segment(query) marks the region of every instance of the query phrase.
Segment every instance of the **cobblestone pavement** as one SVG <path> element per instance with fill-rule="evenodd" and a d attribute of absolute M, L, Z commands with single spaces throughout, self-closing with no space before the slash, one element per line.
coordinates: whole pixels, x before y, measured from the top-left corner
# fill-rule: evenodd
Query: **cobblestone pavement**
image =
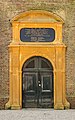
<path fill-rule="evenodd" d="M 75 110 L 74 109 L 66 110 L 61 110 L 47 109 L 37 109 L 33 108 L 35 109 L 29 109 L 15 110 L 0 110 L 0 120 L 75 120 Z"/>

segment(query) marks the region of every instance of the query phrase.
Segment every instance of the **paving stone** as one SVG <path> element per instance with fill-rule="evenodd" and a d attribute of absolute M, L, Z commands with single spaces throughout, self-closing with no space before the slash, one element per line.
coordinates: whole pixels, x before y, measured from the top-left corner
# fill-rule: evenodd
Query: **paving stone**
<path fill-rule="evenodd" d="M 20 110 L 1 110 L 0 113 L 0 120 L 75 120 L 75 110 L 71 109 L 72 110 L 60 110 L 46 109 L 24 109 Z"/>

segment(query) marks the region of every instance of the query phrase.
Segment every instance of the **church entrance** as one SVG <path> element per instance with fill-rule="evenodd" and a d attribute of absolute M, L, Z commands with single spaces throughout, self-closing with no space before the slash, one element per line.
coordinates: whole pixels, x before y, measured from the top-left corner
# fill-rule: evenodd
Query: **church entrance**
<path fill-rule="evenodd" d="M 70 105 L 66 98 L 66 82 L 65 71 L 66 73 L 65 66 L 65 61 L 66 47 L 62 40 L 62 26 L 64 22 L 59 16 L 55 14 L 48 11 L 36 10 L 30 10 L 32 11 L 27 11 L 18 15 L 11 21 L 13 34 L 12 35 L 12 41 L 9 46 L 9 70 L 10 86 L 9 93 L 10 91 L 9 101 L 6 103 L 5 108 L 8 109 L 8 108 L 15 109 L 19 109 L 27 107 L 43 107 L 47 108 L 50 107 L 54 107 L 54 109 L 63 109 L 70 108 Z M 29 58 L 32 56 L 37 56 L 35 57 Z"/>
<path fill-rule="evenodd" d="M 53 90 L 54 92 L 53 85 L 53 68 L 51 63 L 46 59 L 42 57 L 33 57 L 29 59 L 24 63 L 22 70 L 22 74 L 23 72 L 22 77 L 23 75 L 22 80 L 22 106 L 23 108 L 28 107 L 40 107 L 44 108 L 53 107 L 54 100 L 53 99 Z"/>

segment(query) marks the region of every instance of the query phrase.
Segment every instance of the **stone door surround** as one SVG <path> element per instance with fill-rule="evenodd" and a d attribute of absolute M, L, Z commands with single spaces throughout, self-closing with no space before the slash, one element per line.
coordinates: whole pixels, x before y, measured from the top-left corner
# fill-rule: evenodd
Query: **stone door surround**
<path fill-rule="evenodd" d="M 10 79 L 9 77 L 10 85 L 10 91 L 9 100 L 6 104 L 5 108 L 17 109 L 21 109 L 22 107 L 22 67 L 25 61 L 30 58 L 34 56 L 40 56 L 45 58 L 49 60 L 51 63 L 53 67 L 54 81 L 54 109 L 60 109 L 69 108 L 70 106 L 66 99 L 65 89 L 66 83 L 65 85 L 66 80 L 65 75 L 65 57 L 66 47 L 62 41 L 62 26 L 64 22 L 63 21 L 59 16 L 50 12 L 46 11 L 36 10 L 32 10 L 34 11 L 28 11 L 17 16 L 11 21 L 12 25 L 12 38 L 13 38 L 9 46 L 8 45 L 9 49 L 10 59 L 9 57 L 10 63 L 10 67 L 9 71 Z M 20 30 L 23 28 L 51 28 L 55 30 L 55 40 L 52 42 L 22 42 L 20 39 Z"/>

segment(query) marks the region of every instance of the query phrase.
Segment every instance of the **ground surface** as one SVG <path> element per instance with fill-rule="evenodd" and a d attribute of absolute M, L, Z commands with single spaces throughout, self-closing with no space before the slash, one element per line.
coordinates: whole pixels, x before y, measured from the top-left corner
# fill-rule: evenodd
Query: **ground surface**
<path fill-rule="evenodd" d="M 0 110 L 0 120 L 75 120 L 75 110 L 74 109 L 66 110 L 61 110 L 47 109 L 23 109 L 21 110 Z"/>

